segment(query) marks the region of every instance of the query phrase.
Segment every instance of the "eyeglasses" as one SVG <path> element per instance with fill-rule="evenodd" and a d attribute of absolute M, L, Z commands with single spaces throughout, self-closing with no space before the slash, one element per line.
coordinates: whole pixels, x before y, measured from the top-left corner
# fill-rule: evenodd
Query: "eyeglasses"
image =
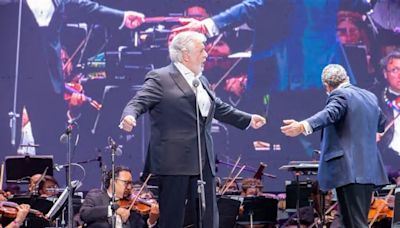
<path fill-rule="evenodd" d="M 118 180 L 124 183 L 125 186 L 133 186 L 133 182 L 132 181 L 119 179 L 118 178 L 115 180 Z"/>
<path fill-rule="evenodd" d="M 391 70 L 387 69 L 385 71 L 392 74 L 396 74 L 400 72 L 400 68 L 396 67 L 392 69 Z"/>

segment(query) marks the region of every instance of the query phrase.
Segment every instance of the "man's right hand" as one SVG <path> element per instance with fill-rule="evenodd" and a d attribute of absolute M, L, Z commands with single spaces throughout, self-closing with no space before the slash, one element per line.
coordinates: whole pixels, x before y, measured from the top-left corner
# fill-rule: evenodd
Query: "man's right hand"
<path fill-rule="evenodd" d="M 124 222 L 122 223 L 126 223 L 128 220 L 130 215 L 130 211 L 128 209 L 120 207 L 120 209 L 119 207 L 116 211 L 116 214 L 120 216 L 122 221 Z"/>
<path fill-rule="evenodd" d="M 126 116 L 125 116 L 119 125 L 119 128 L 123 130 L 128 132 L 132 131 L 133 128 L 136 127 L 136 120 L 132 115 L 128 115 Z"/>
<path fill-rule="evenodd" d="M 173 33 L 178 33 L 186 31 L 195 31 L 200 33 L 207 34 L 208 32 L 206 27 L 203 22 L 192 18 L 181 18 L 179 21 L 183 26 L 178 27 L 173 29 L 172 30 Z"/>

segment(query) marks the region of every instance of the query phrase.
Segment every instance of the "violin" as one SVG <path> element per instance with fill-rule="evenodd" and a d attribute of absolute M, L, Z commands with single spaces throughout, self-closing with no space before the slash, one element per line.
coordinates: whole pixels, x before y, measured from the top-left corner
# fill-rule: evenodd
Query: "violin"
<path fill-rule="evenodd" d="M 134 199 L 134 198 L 131 199 L 122 199 L 118 201 L 117 202 L 117 203 L 119 206 L 120 207 L 136 211 L 137 212 L 142 215 L 149 215 L 149 214 L 151 210 L 151 206 L 155 203 L 148 200 L 140 198 L 137 198 L 135 202 L 133 203 Z"/>
<path fill-rule="evenodd" d="M 5 217 L 10 218 L 16 218 L 18 211 L 18 206 L 20 206 L 16 203 L 8 201 L 3 201 L 1 202 L 0 203 L 0 214 Z M 45 217 L 43 213 L 39 211 L 34 209 L 31 209 L 30 208 L 29 213 L 41 218 L 43 218 L 46 220 L 48 220 L 49 219 Z"/>
<path fill-rule="evenodd" d="M 143 191 L 152 174 L 149 174 L 138 192 L 131 192 L 130 199 L 128 200 L 123 200 L 125 199 L 120 200 L 117 202 L 119 206 L 125 208 L 129 210 L 134 210 L 141 214 L 142 215 L 146 215 L 150 214 L 152 205 L 154 204 L 154 201 L 152 202 L 141 197 L 141 194 Z"/>
<path fill-rule="evenodd" d="M 385 199 L 381 199 L 375 198 L 372 203 L 368 214 L 368 222 L 372 222 L 379 221 L 385 218 L 393 218 L 394 214 L 394 211 L 388 207 L 387 202 Z"/>

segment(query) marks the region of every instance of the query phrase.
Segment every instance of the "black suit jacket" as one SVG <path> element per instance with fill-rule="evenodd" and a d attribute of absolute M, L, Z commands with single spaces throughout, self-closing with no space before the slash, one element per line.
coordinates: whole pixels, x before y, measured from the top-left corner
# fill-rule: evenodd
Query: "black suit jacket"
<path fill-rule="evenodd" d="M 197 145 L 195 95 L 193 91 L 189 85 L 173 64 L 153 71 L 147 74 L 142 88 L 137 93 L 128 103 L 123 112 L 122 118 L 128 115 L 133 115 L 136 119 L 142 114 L 148 111 L 150 115 L 151 125 L 151 132 L 146 161 L 145 171 L 160 175 L 199 175 Z M 251 115 L 236 109 L 220 100 L 213 92 L 209 90 L 209 83 L 205 77 L 201 76 L 200 81 L 208 93 L 211 99 L 211 108 L 208 116 L 204 121 L 200 121 L 202 148 L 203 155 L 207 152 L 208 160 L 214 175 L 215 173 L 215 157 L 211 134 L 211 124 L 212 118 L 230 124 L 239 128 L 244 129 L 248 126 L 251 120 Z M 207 162 L 203 159 L 203 165 Z"/>
<path fill-rule="evenodd" d="M 111 227 L 111 219 L 108 215 L 108 208 L 111 200 L 106 191 L 103 191 L 99 189 L 94 189 L 89 191 L 85 198 L 84 202 L 81 207 L 80 212 L 80 217 L 82 221 L 86 223 L 88 228 L 107 228 Z M 127 223 L 122 226 L 125 228 L 131 227 L 134 228 L 140 228 L 147 227 L 147 225 L 140 215 L 134 212 L 131 212 L 130 217 Z"/>

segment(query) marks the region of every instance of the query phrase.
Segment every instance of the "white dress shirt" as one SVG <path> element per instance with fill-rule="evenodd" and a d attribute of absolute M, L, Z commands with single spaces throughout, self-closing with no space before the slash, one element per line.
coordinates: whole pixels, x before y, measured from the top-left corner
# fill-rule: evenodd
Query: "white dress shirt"
<path fill-rule="evenodd" d="M 202 116 L 203 117 L 207 117 L 211 106 L 211 101 L 210 97 L 207 92 L 204 88 L 201 82 L 197 88 L 197 102 L 199 106 L 200 112 Z M 193 81 L 195 78 L 199 78 L 201 76 L 201 72 L 199 75 L 195 76 L 194 73 L 181 63 L 177 62 L 174 63 L 178 70 L 183 76 L 188 84 L 196 94 L 196 89 L 193 85 Z"/>
<path fill-rule="evenodd" d="M 116 222 L 115 226 L 116 228 L 120 228 L 124 227 L 122 225 L 123 223 L 121 218 L 120 215 L 116 214 Z M 111 205 L 109 205 L 108 208 L 108 217 L 112 217 L 112 212 Z M 107 191 L 108 196 L 111 198 L 112 198 L 112 194 L 111 193 Z M 118 199 L 116 198 L 115 200 L 117 201 Z"/>
<path fill-rule="evenodd" d="M 37 22 L 40 27 L 45 27 L 49 26 L 49 24 L 52 18 L 52 16 L 55 10 L 54 4 L 53 4 L 52 0 L 27 0 L 27 3 Z"/>

